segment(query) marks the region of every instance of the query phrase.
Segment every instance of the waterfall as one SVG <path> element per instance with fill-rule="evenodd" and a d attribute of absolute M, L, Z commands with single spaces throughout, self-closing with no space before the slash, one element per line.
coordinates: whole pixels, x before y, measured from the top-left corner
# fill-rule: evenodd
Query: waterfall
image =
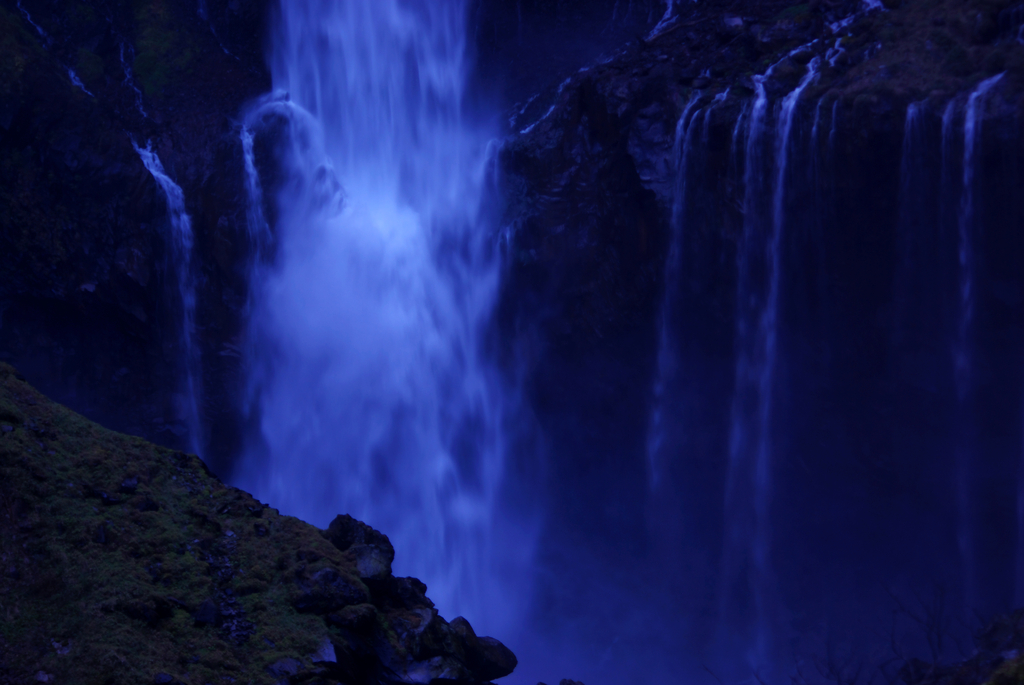
<path fill-rule="evenodd" d="M 896 280 L 894 288 L 896 312 L 895 316 L 894 343 L 898 350 L 903 346 L 914 328 L 910 324 L 914 307 L 919 305 L 916 296 L 917 271 L 915 267 L 919 267 L 921 243 L 924 239 L 925 227 L 920 224 L 927 195 L 918 171 L 918 163 L 924 152 L 920 118 L 923 104 L 915 102 L 908 105 L 905 117 L 904 132 L 901 154 L 899 227 Z"/>
<path fill-rule="evenodd" d="M 266 266 L 251 271 L 250 407 L 257 427 L 239 469 L 240 484 L 288 513 L 325 527 L 338 512 L 354 515 L 389 535 L 398 551 L 394 573 L 422 577 L 443 614 L 465 613 L 475 625 L 494 630 L 526 602 L 521 590 L 532 553 L 531 536 L 503 519 L 500 500 L 505 469 L 508 391 L 488 355 L 486 335 L 499 283 L 495 233 L 482 218 L 488 143 L 485 131 L 463 116 L 467 8 L 463 0 L 353 2 L 281 1 L 269 60 L 276 94 L 256 104 L 242 130 L 251 235 L 254 246 L 270 244 L 261 207 L 264 193 L 273 207 L 273 255 L 263 255 Z M 260 185 L 252 148 L 265 135 L 282 171 L 279 186 Z"/>
<path fill-rule="evenodd" d="M 145 166 L 163 192 L 166 201 L 169 231 L 166 241 L 173 274 L 177 287 L 179 314 L 178 329 L 184 378 L 178 401 L 178 411 L 187 428 L 187 442 L 190 450 L 197 455 L 202 453 L 202 445 L 199 400 L 201 389 L 200 360 L 195 338 L 195 317 L 196 301 L 194 277 L 191 264 L 193 243 L 191 220 L 185 208 L 184 192 L 166 173 L 160 160 L 149 144 L 144 148 L 140 148 L 133 139 L 132 144 Z"/>
<path fill-rule="evenodd" d="M 980 135 L 980 124 L 978 114 L 979 104 L 987 93 L 1004 75 L 999 74 L 982 82 L 969 96 L 965 112 L 962 191 L 959 218 L 959 245 L 958 250 L 960 289 L 960 318 L 957 344 L 955 350 L 955 361 L 958 391 L 963 399 L 968 391 L 971 373 L 971 353 L 969 347 L 969 339 L 974 307 L 974 273 L 973 238 L 976 150 Z"/>
<path fill-rule="evenodd" d="M 1000 80 L 1004 74 L 999 74 L 981 82 L 968 98 L 964 113 L 962 177 L 958 218 L 958 235 L 957 258 L 959 281 L 959 310 L 957 334 L 953 350 L 954 374 L 961 415 L 961 435 L 957 445 L 956 466 L 958 517 L 958 541 L 964 569 L 965 598 L 968 609 L 974 609 L 977 601 L 974 536 L 974 505 L 971 494 L 974 480 L 971 462 L 975 455 L 975 421 L 971 400 L 973 380 L 971 339 L 975 299 L 975 267 L 974 246 L 977 149 L 981 133 L 979 111 L 985 96 Z M 952 101 L 943 116 L 944 141 L 951 127 L 954 110 Z"/>
<path fill-rule="evenodd" d="M 688 162 L 693 145 L 689 132 L 694 128 L 699 112 L 689 119 L 690 114 L 701 98 L 701 94 L 698 90 L 691 97 L 684 108 L 676 127 L 672 157 L 675 161 L 675 183 L 672 212 L 670 219 L 671 235 L 669 250 L 666 258 L 664 291 L 659 324 L 659 341 L 656 373 L 652 391 L 653 399 L 647 445 L 649 487 L 657 487 L 660 475 L 659 461 L 665 438 L 664 417 L 667 385 L 671 380 L 677 362 L 675 344 L 672 333 L 672 306 L 678 290 L 685 203 L 686 199 Z"/>
<path fill-rule="evenodd" d="M 783 98 L 776 120 L 774 170 L 765 164 L 767 93 L 764 85 L 774 67 L 754 79 L 756 93 L 749 117 L 744 170 L 744 229 L 739 253 L 737 299 L 737 354 L 734 395 L 729 438 L 729 455 L 725 502 L 726 512 L 726 536 L 722 572 L 721 619 L 725 625 L 730 623 L 729 610 L 739 609 L 742 619 L 752 623 L 753 634 L 748 657 L 754 666 L 765 666 L 772 654 L 773 574 L 770 560 L 772 472 L 773 398 L 777 361 L 778 322 L 782 276 L 782 250 L 785 227 L 785 197 L 791 134 L 796 106 L 803 92 L 815 78 L 820 60 L 816 56 L 798 86 Z M 768 207 L 768 179 L 775 176 Z M 738 585 L 747 587 L 735 597 Z"/>
<path fill-rule="evenodd" d="M 240 142 L 242 147 L 245 176 L 247 223 L 250 246 L 250 270 L 260 269 L 264 264 L 265 254 L 271 243 L 272 238 L 264 213 L 264 194 L 256 164 L 254 146 L 254 135 L 248 125 L 243 125 L 240 132 Z M 251 274 L 249 279 L 255 282 L 261 282 L 262 278 Z"/>

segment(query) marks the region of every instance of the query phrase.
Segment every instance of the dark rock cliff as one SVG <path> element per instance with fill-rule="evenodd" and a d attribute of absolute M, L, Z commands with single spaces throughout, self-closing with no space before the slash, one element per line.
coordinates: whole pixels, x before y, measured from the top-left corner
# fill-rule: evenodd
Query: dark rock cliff
<path fill-rule="evenodd" d="M 246 289 L 235 266 L 243 247 L 244 210 L 239 205 L 241 166 L 233 119 L 244 102 L 269 88 L 261 61 L 263 3 L 205 3 L 202 17 L 191 3 L 163 2 L 53 4 L 28 0 L 0 5 L 2 111 L 0 115 L 0 271 L 0 357 L 15 361 L 46 391 L 108 425 L 175 445 L 182 432 L 172 395 L 178 376 L 174 316 L 167 304 L 167 217 L 164 197 L 131 145 L 150 141 L 173 179 L 183 187 L 201 258 L 199 328 L 207 378 L 207 414 L 215 442 L 233 398 L 232 346 Z"/>
<path fill-rule="evenodd" d="M 552 531 L 571 531 L 596 561 L 627 576 L 650 564 L 650 581 L 688 615 L 710 617 L 718 611 L 725 516 L 707 492 L 725 492 L 737 361 L 738 302 L 745 221 L 744 148 L 757 75 L 765 74 L 769 129 L 813 60 L 819 71 L 795 106 L 783 208 L 789 225 L 781 251 L 778 408 L 780 458 L 774 478 L 773 550 L 782 603 L 807 616 L 843 592 L 850 617 L 876 599 L 857 575 L 873 576 L 872 559 L 927 583 L 937 579 L 936 549 L 956 555 L 949 503 L 954 392 L 949 351 L 958 288 L 955 264 L 959 193 L 939 188 L 942 116 L 951 101 L 956 135 L 946 156 L 962 159 L 966 97 L 984 78 L 1005 74 L 980 109 L 980 215 L 976 357 L 984 360 L 975 410 L 984 417 L 975 495 L 986 501 L 978 522 L 982 556 L 993 570 L 980 600 L 992 611 L 1008 603 L 1013 485 L 992 475 L 1015 470 L 1022 336 L 1018 293 L 1024 288 L 1019 169 L 1024 168 L 1024 46 L 1019 43 L 1020 9 L 1009 2 L 937 2 L 906 0 L 868 11 L 858 3 L 705 3 L 688 5 L 659 33 L 632 41 L 610 60 L 581 71 L 529 106 L 503 150 L 508 271 L 499 320 L 529 368 L 528 392 L 556 455 L 548 498 Z M 672 460 L 658 490 L 650 492 L 648 435 L 662 306 L 670 296 L 675 306 L 670 326 L 681 365 L 671 395 Z M 678 174 L 677 122 L 689 104 L 701 118 L 685 216 L 676 262 L 668 265 Z M 908 239 L 906 178 L 931 174 L 931 185 L 914 191 L 922 227 L 942 225 L 937 244 L 926 244 L 929 230 Z M 904 167 L 904 127 L 908 105 L 918 103 L 925 138 Z M 554 532 L 541 553 L 554 578 L 587 570 L 559 551 Z M 563 603 L 552 615 L 587 601 L 583 582 L 579 593 L 550 590 Z M 557 483 L 576 483 L 582 496 L 566 497 Z M 585 628 L 592 639 L 612 641 L 618 634 Z M 962 167 L 948 164 L 944 173 L 960 182 Z M 667 295 L 668 269 L 680 275 Z M 705 627 L 696 627 L 695 642 L 708 640 Z M 667 580 L 663 563 L 682 575 Z M 908 532 L 915 526 L 930 533 L 920 538 Z M 908 529 L 889 529 L 902 516 Z"/>

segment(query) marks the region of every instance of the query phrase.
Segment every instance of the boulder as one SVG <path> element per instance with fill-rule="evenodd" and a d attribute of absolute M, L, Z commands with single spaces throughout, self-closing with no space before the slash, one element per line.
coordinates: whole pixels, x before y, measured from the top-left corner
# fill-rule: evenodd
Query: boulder
<path fill-rule="evenodd" d="M 518 662 L 513 652 L 495 638 L 487 637 L 478 637 L 469 622 L 464 617 L 458 617 L 450 623 L 451 627 L 464 642 L 468 666 L 475 676 L 482 680 L 486 681 L 507 676 L 513 672 Z"/>
<path fill-rule="evenodd" d="M 391 565 L 394 559 L 394 549 L 387 536 L 364 523 L 355 519 L 348 515 L 337 515 L 323 534 L 338 550 L 350 553 L 354 558 L 360 577 L 366 579 L 383 579 L 391 576 Z"/>
<path fill-rule="evenodd" d="M 394 554 L 394 549 L 387 536 L 368 525 L 346 514 L 342 514 L 335 517 L 323 534 L 339 551 L 346 551 L 354 545 L 372 545 L 381 547 L 393 562 Z"/>

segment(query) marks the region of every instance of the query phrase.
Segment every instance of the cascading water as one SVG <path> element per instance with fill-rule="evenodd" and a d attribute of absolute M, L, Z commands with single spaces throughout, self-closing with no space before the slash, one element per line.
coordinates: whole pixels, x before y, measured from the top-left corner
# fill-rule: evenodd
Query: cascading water
<path fill-rule="evenodd" d="M 960 211 L 959 216 L 959 245 L 958 252 L 960 276 L 960 319 L 958 340 L 954 354 L 958 389 L 962 397 L 967 393 L 971 374 L 971 354 L 968 341 L 974 313 L 974 276 L 973 235 L 976 153 L 980 132 L 978 109 L 985 95 L 1004 75 L 999 74 L 982 82 L 969 96 L 965 111 L 964 128 L 963 173 Z"/>
<path fill-rule="evenodd" d="M 748 660 L 756 667 L 766 667 L 773 653 L 772 640 L 774 612 L 773 574 L 770 561 L 773 415 L 773 397 L 777 360 L 777 340 L 785 219 L 784 206 L 790 138 L 796 106 L 802 93 L 816 76 L 819 58 L 815 57 L 798 86 L 783 99 L 776 119 L 774 171 L 764 164 L 765 124 L 768 102 L 765 84 L 773 69 L 754 79 L 756 92 L 748 123 L 744 175 L 744 231 L 739 256 L 739 282 L 737 290 L 737 356 L 734 397 L 729 442 L 729 462 L 725 498 L 726 518 L 720 615 L 723 626 L 742 622 L 751 626 Z M 769 209 L 767 179 L 775 175 Z"/>
<path fill-rule="evenodd" d="M 143 163 L 163 192 L 167 206 L 169 235 L 167 236 L 168 254 L 177 287 L 179 314 L 178 323 L 183 372 L 183 385 L 178 396 L 178 412 L 186 427 L 186 440 L 190 450 L 196 454 L 202 454 L 202 441 L 200 414 L 201 375 L 199 365 L 199 354 L 195 339 L 195 319 L 196 301 L 194 277 L 192 270 L 192 258 L 193 238 L 191 219 L 186 210 L 184 192 L 166 173 L 160 160 L 149 144 L 144 148 L 139 147 L 133 139 L 132 144 Z"/>
<path fill-rule="evenodd" d="M 673 378 L 677 361 L 676 343 L 672 331 L 673 307 L 679 286 L 680 257 L 684 229 L 684 211 L 686 199 L 688 162 L 693 145 L 689 134 L 699 116 L 699 112 L 690 118 L 690 114 L 701 98 L 699 91 L 690 98 L 677 123 L 673 151 L 676 168 L 672 214 L 670 218 L 672 233 L 669 249 L 666 259 L 664 292 L 659 325 L 659 339 L 657 368 L 653 388 L 653 399 L 647 444 L 648 460 L 648 480 L 651 488 L 655 488 L 659 480 L 660 464 L 666 428 L 665 417 L 666 391 Z"/>
<path fill-rule="evenodd" d="M 506 457 L 505 425 L 507 394 L 495 368 L 488 362 L 485 335 L 499 280 L 495 238 L 480 217 L 489 149 L 484 130 L 463 118 L 467 10 L 463 0 L 362 2 L 282 1 L 270 61 L 276 95 L 254 105 L 243 131 L 252 244 L 266 245 L 272 231 L 274 250 L 251 275 L 252 298 L 250 403 L 258 429 L 240 470 L 242 485 L 290 513 L 324 527 L 337 513 L 350 513 L 387 533 L 397 548 L 396 573 L 422 577 L 443 614 L 463 613 L 489 630 L 500 626 L 526 598 L 509 593 L 510 583 L 522 584 L 531 554 L 530 536 L 504 524 L 500 502 Z M 282 168 L 280 188 L 260 187 L 252 149 L 266 134 Z M 263 191 L 277 211 L 264 234 Z"/>
<path fill-rule="evenodd" d="M 959 511 L 958 542 L 964 567 L 965 598 L 968 608 L 976 607 L 977 597 L 974 536 L 974 505 L 971 494 L 973 487 L 972 461 L 975 456 L 974 419 L 971 412 L 972 374 L 972 357 L 971 340 L 975 298 L 975 275 L 974 238 L 977 149 L 980 137 L 979 107 L 983 104 L 985 96 L 1004 76 L 1000 74 L 981 82 L 968 98 L 964 114 L 962 181 L 958 219 L 959 316 L 957 336 L 953 351 L 954 375 L 961 414 L 962 433 L 957 446 L 956 465 L 957 498 Z M 947 109 L 942 128 L 947 128 L 952 120 L 952 109 Z"/>
<path fill-rule="evenodd" d="M 914 329 L 909 323 L 914 309 L 918 304 L 914 286 L 917 282 L 915 267 L 920 261 L 921 242 L 925 239 L 925 227 L 918 223 L 924 215 L 922 211 L 927 188 L 923 184 L 916 166 L 923 153 L 921 125 L 921 112 L 923 105 L 917 102 L 909 104 L 905 117 L 900 179 L 900 209 L 896 285 L 895 347 L 899 348 L 905 344 L 905 339 Z"/>

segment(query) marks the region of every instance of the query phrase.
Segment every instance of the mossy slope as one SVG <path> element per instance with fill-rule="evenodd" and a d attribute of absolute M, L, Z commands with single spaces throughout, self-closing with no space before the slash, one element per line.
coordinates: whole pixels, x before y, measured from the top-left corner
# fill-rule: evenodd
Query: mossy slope
<path fill-rule="evenodd" d="M 267 507 L 243 491 L 225 485 L 208 472 L 200 459 L 101 428 L 39 394 L 8 365 L 0 366 L 0 682 L 131 683 L 426 682 L 441 675 L 463 682 L 478 682 L 501 671 L 482 651 L 463 620 L 450 625 L 438 616 L 418 580 L 392 578 L 387 553 L 361 580 L 367 545 L 342 551 L 318 529 Z"/>

